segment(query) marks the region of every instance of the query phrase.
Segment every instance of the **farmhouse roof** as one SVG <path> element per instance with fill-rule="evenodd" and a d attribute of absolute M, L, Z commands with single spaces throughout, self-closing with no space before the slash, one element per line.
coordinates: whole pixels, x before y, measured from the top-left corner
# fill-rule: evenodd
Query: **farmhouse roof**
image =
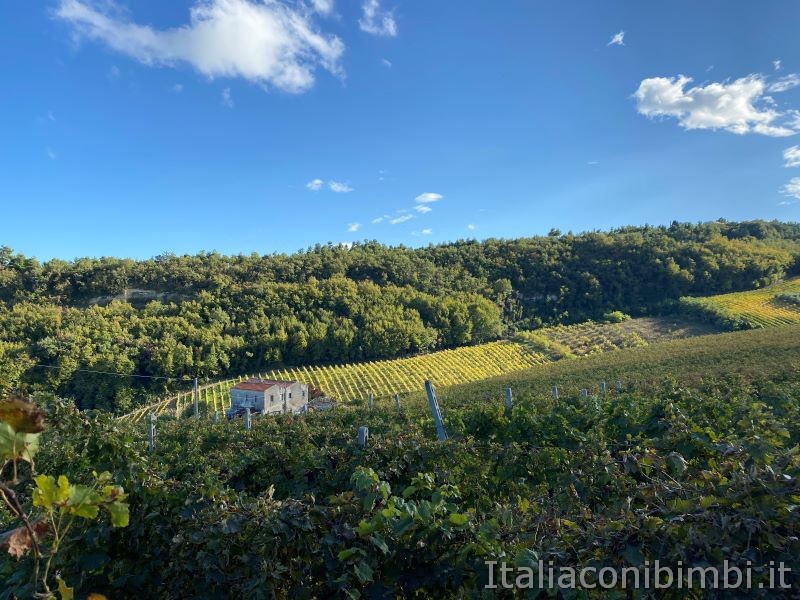
<path fill-rule="evenodd" d="M 250 391 L 265 391 L 274 386 L 279 385 L 287 386 L 297 382 L 294 381 L 252 378 L 234 385 L 234 389 Z"/>

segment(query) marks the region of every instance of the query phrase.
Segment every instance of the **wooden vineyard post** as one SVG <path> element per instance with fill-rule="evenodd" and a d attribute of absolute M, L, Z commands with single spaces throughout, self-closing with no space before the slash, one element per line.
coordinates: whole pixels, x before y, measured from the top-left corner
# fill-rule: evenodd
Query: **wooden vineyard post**
<path fill-rule="evenodd" d="M 606 383 L 607 382 L 603 381 L 601 382 L 600 383 L 600 393 L 602 394 L 606 394 L 607 389 L 606 388 Z"/>
<path fill-rule="evenodd" d="M 198 378 L 194 378 L 194 416 L 199 416 L 199 397 Z"/>
<path fill-rule="evenodd" d="M 368 408 L 371 410 L 373 408 L 374 402 L 374 397 L 372 392 L 370 391 L 368 394 Z"/>
<path fill-rule="evenodd" d="M 558 387 L 554 385 L 553 387 L 552 385 L 552 396 L 554 400 L 558 400 L 559 396 L 559 394 Z"/>
<path fill-rule="evenodd" d="M 512 417 L 513 409 L 513 393 L 511 387 L 507 387 L 505 391 L 505 409 L 506 417 L 510 419 Z"/>
<path fill-rule="evenodd" d="M 245 407 L 245 421 L 244 425 L 246 430 L 250 430 L 251 428 L 251 412 L 249 407 Z"/>
<path fill-rule="evenodd" d="M 155 450 L 156 442 L 156 424 L 157 418 L 155 414 L 151 412 L 149 416 L 148 433 L 148 449 L 151 453 Z"/>
<path fill-rule="evenodd" d="M 357 443 L 359 447 L 363 449 L 367 446 L 369 435 L 368 427 L 364 426 L 360 426 L 358 430 L 357 437 Z"/>
<path fill-rule="evenodd" d="M 580 390 L 580 396 L 584 398 L 588 397 L 588 389 L 586 388 L 584 388 Z"/>
<path fill-rule="evenodd" d="M 402 412 L 401 408 L 401 404 L 400 397 L 398 393 L 397 392 L 394 396 L 397 412 L 400 413 Z"/>
<path fill-rule="evenodd" d="M 425 380 L 425 387 L 430 409 L 436 426 L 438 439 L 441 441 L 448 439 L 448 437 L 443 425 L 441 414 L 432 383 L 430 380 Z"/>
<path fill-rule="evenodd" d="M 213 423 L 215 423 L 215 424 L 220 422 L 220 412 L 215 410 L 213 417 Z"/>
<path fill-rule="evenodd" d="M 621 392 L 623 388 L 622 383 L 623 382 L 619 379 L 617 379 L 616 382 L 616 390 L 617 392 Z"/>

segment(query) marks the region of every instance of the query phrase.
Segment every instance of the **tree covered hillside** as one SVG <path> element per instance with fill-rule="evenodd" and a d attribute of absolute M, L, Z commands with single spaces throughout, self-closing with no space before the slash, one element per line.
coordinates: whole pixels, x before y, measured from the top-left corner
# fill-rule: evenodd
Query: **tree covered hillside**
<path fill-rule="evenodd" d="M 274 364 L 310 364 L 388 358 L 497 339 L 510 330 L 600 318 L 611 309 L 642 315 L 660 310 L 680 297 L 753 289 L 800 270 L 800 225 L 759 221 L 739 223 L 674 224 L 669 227 L 633 227 L 574 235 L 554 231 L 548 236 L 510 240 L 464 241 L 417 249 L 366 242 L 348 246 L 319 246 L 291 255 L 222 256 L 214 252 L 188 256 L 164 255 L 141 261 L 112 258 L 39 261 L 0 248 L 0 388 L 25 386 L 75 398 L 80 407 L 125 411 L 181 384 L 178 380 L 191 377 L 212 378 L 261 369 Z M 132 379 L 82 372 L 79 368 L 173 378 L 169 380 Z M 45 370 L 35 364 L 60 367 Z"/>

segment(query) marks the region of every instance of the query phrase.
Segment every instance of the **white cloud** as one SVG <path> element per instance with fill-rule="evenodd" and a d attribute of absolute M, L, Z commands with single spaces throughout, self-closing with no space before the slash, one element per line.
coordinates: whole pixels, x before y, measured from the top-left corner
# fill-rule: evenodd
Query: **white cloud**
<path fill-rule="evenodd" d="M 305 185 L 309 190 L 316 191 L 320 190 L 324 184 L 323 180 L 317 178 L 310 181 Z"/>
<path fill-rule="evenodd" d="M 374 224 L 378 224 L 389 218 L 387 215 L 385 215 L 383 216 L 377 217 L 373 219 L 372 219 L 371 223 Z"/>
<path fill-rule="evenodd" d="M 410 220 L 414 218 L 414 215 L 410 214 L 405 214 L 390 220 L 389 223 L 393 225 L 402 223 Z"/>
<path fill-rule="evenodd" d="M 229 108 L 234 108 L 234 102 L 229 88 L 223 88 L 221 95 L 221 103 L 224 107 Z"/>
<path fill-rule="evenodd" d="M 643 80 L 634 95 L 639 113 L 649 117 L 675 117 L 684 129 L 723 129 L 737 134 L 756 133 L 776 137 L 792 135 L 797 132 L 783 124 L 775 123 L 787 115 L 772 108 L 757 105 L 760 101 L 763 103 L 766 86 L 763 76 L 753 75 L 724 83 L 711 83 L 705 86 L 698 86 L 684 89 L 693 79 L 681 75 L 674 78 L 655 77 Z"/>
<path fill-rule="evenodd" d="M 356 232 L 360 230 L 361 224 L 357 222 L 353 223 L 348 224 L 347 231 L 350 232 Z"/>
<path fill-rule="evenodd" d="M 420 213 L 424 214 L 432 211 L 433 209 L 429 206 L 425 204 L 419 204 L 414 207 L 414 211 L 415 210 Z"/>
<path fill-rule="evenodd" d="M 341 75 L 340 59 L 344 51 L 344 45 L 339 38 L 319 32 L 311 21 L 312 14 L 306 9 L 270 0 L 255 2 L 251 0 L 196 0 L 190 10 L 189 22 L 182 26 L 162 30 L 132 22 L 109 0 L 94 3 L 90 0 L 61 0 L 54 14 L 73 26 L 77 36 L 94 39 L 146 65 L 157 66 L 187 63 L 206 77 L 240 77 L 263 86 L 294 93 L 306 91 L 313 86 L 315 69 L 321 67 L 336 75 Z"/>
<path fill-rule="evenodd" d="M 777 59 L 772 61 L 773 66 L 775 71 L 777 71 L 781 70 L 782 66 L 782 61 L 779 59 Z"/>
<path fill-rule="evenodd" d="M 787 91 L 800 85 L 800 76 L 797 74 L 790 74 L 778 79 L 778 80 L 766 87 L 768 92 L 779 93 Z"/>
<path fill-rule="evenodd" d="M 594 166 L 599 164 L 599 161 L 593 160 L 589 160 L 591 161 L 587 161 L 587 165 Z"/>
<path fill-rule="evenodd" d="M 397 36 L 397 25 L 392 12 L 382 9 L 380 5 L 380 0 L 365 0 L 362 6 L 363 15 L 358 22 L 362 31 L 374 35 L 392 37 Z"/>
<path fill-rule="evenodd" d="M 54 160 L 58 157 L 57 156 L 55 152 L 49 147 L 47 147 L 46 150 L 46 154 L 49 159 Z"/>
<path fill-rule="evenodd" d="M 468 224 L 467 227 L 468 230 L 473 231 L 477 229 L 476 225 L 474 224 Z"/>
<path fill-rule="evenodd" d="M 796 199 L 800 199 L 800 177 L 794 177 L 782 188 L 782 192 L 786 195 L 792 197 Z"/>
<path fill-rule="evenodd" d="M 336 181 L 329 181 L 328 184 L 329 188 L 334 192 L 339 193 L 346 193 L 354 191 L 354 188 L 345 183 Z"/>
<path fill-rule="evenodd" d="M 444 197 L 440 194 L 431 192 L 427 192 L 422 194 L 421 194 L 416 197 L 416 201 L 419 203 L 431 203 L 436 202 L 442 199 Z"/>
<path fill-rule="evenodd" d="M 315 11 L 323 15 L 329 15 L 333 10 L 334 4 L 334 0 L 312 0 L 312 5 Z"/>
<path fill-rule="evenodd" d="M 112 80 L 119 78 L 121 73 L 119 69 L 116 65 L 112 65 L 107 74 L 108 78 Z"/>
<path fill-rule="evenodd" d="M 180 93 L 182 92 L 184 88 L 182 84 L 178 83 L 176 84 L 175 84 L 171 87 L 171 91 L 174 93 Z"/>
<path fill-rule="evenodd" d="M 392 68 L 393 67 L 393 63 L 389 60 L 385 58 L 384 57 L 381 61 L 384 66 L 388 68 Z"/>
<path fill-rule="evenodd" d="M 783 157 L 785 161 L 785 167 L 800 167 L 800 146 L 795 145 L 786 149 L 783 153 Z"/>
<path fill-rule="evenodd" d="M 610 46 L 614 45 L 625 46 L 624 41 L 625 31 L 620 31 L 614 35 L 613 35 L 611 39 L 607 45 Z"/>
<path fill-rule="evenodd" d="M 426 228 L 421 231 L 422 236 L 423 235 L 431 235 L 433 232 L 434 231 L 430 228 Z"/>

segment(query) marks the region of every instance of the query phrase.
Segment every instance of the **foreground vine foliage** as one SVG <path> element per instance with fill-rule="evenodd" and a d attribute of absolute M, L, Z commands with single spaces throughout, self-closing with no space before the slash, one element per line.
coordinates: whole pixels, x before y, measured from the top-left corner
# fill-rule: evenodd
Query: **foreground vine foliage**
<path fill-rule="evenodd" d="M 5 548 L 10 556 L 23 564 L 7 577 L 15 596 L 68 600 L 73 599 L 73 590 L 57 571 L 54 575 L 52 569 L 68 559 L 60 550 L 75 551 L 80 539 L 81 521 L 92 522 L 97 520 L 101 509 L 109 514 L 112 527 L 127 527 L 129 519 L 128 506 L 124 501 L 126 497 L 122 487 L 111 484 L 112 477 L 109 472 L 93 473 L 90 485 L 73 484 L 66 476 L 35 475 L 34 458 L 39 448 L 39 437 L 44 430 L 44 415 L 38 407 L 24 398 L 12 396 L 0 402 L 0 482 L 0 499 L 10 513 L 10 522 L 17 521 L 18 526 L 0 535 L 0 548 Z M 2 479 L 8 468 L 13 477 L 8 482 Z M 1 514 L 0 523 L 9 522 L 9 515 Z M 19 467 L 20 463 L 27 463 L 28 467 L 24 473 Z M 51 588 L 53 583 L 57 585 L 58 597 Z M 102 597 L 93 593 L 95 600 Z"/>
<path fill-rule="evenodd" d="M 449 440 L 439 443 L 424 404 L 405 403 L 401 415 L 391 407 L 339 408 L 327 413 L 256 418 L 249 432 L 238 422 L 214 423 L 207 419 L 159 418 L 156 451 L 147 453 L 144 428 L 100 413 L 90 418 L 58 400 L 47 400 L 52 425 L 41 437 L 36 468 L 77 478 L 96 464 L 127 490 L 131 516 L 129 527 L 115 527 L 104 520 L 81 519 L 81 547 L 58 553 L 59 575 L 75 589 L 76 598 L 95 591 L 114 598 L 389 598 L 406 597 L 439 598 L 481 596 L 489 574 L 484 561 L 503 561 L 536 569 L 539 560 L 565 566 L 643 567 L 645 561 L 688 565 L 751 564 L 753 585 L 768 582 L 770 561 L 782 562 L 796 574 L 800 568 L 800 485 L 800 377 L 795 373 L 769 381 L 761 377 L 709 380 L 688 387 L 654 380 L 648 387 L 586 398 L 565 391 L 558 401 L 520 385 L 510 417 L 505 414 L 500 386 L 492 397 L 476 392 L 471 403 L 442 403 Z M 34 564 L 30 551 L 19 562 L 9 555 L 0 562 L 0 578 L 8 583 L 0 598 L 24 597 Z M 627 597 L 628 591 L 535 589 L 529 597 Z M 795 590 L 731 590 L 727 597 L 791 595 Z M 355 444 L 356 428 L 367 425 L 371 436 L 366 450 Z M 58 481 L 48 480 L 41 494 L 58 494 Z M 660 590 L 662 597 L 684 597 L 687 590 Z"/>

